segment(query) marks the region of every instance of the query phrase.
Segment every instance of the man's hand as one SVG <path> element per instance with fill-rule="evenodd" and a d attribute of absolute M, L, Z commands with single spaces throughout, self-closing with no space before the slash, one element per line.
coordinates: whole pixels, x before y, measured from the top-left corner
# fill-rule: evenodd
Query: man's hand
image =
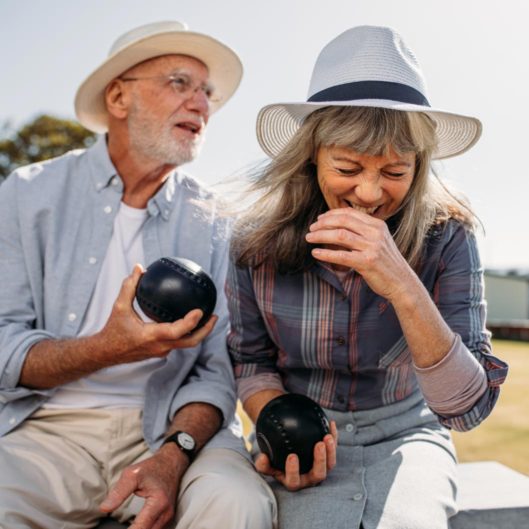
<path fill-rule="evenodd" d="M 198 345 L 212 330 L 217 320 L 217 316 L 212 316 L 204 326 L 197 331 L 193 331 L 203 315 L 201 311 L 197 309 L 191 311 L 183 318 L 172 323 L 146 323 L 137 315 L 133 308 L 133 303 L 138 282 L 143 272 L 140 266 L 136 265 L 131 275 L 125 279 L 108 321 L 99 334 L 100 339 L 105 345 L 103 354 L 107 362 L 112 360 L 105 357 L 111 355 L 115 363 L 125 363 L 134 362 L 150 358 L 166 356 L 172 349 L 193 347 Z"/>
<path fill-rule="evenodd" d="M 133 494 L 146 499 L 144 504 L 129 529 L 161 529 L 174 518 L 176 501 L 180 483 L 183 475 L 189 465 L 187 457 L 173 443 L 164 446 L 153 456 L 137 464 L 127 467 L 122 473 L 118 481 L 100 506 L 101 512 L 112 513 L 128 498 Z"/>
<path fill-rule="evenodd" d="M 317 443 L 314 447 L 314 462 L 311 470 L 305 474 L 299 474 L 299 460 L 296 454 L 290 454 L 287 458 L 285 466 L 285 472 L 272 468 L 268 457 L 264 454 L 260 454 L 257 458 L 255 464 L 257 470 L 264 474 L 272 476 L 281 483 L 290 491 L 296 491 L 305 488 L 314 486 L 325 480 L 328 474 L 336 464 L 336 450 L 338 434 L 335 422 L 331 421 L 330 427 L 332 432 L 326 435 L 322 441 Z"/>
<path fill-rule="evenodd" d="M 53 339 L 40 341 L 31 347 L 25 359 L 19 381 L 20 385 L 40 389 L 52 388 L 84 377 L 104 368 L 115 365 L 134 362 L 156 357 L 165 357 L 172 349 L 196 347 L 212 330 L 218 318 L 214 314 L 203 327 L 193 332 L 203 313 L 199 310 L 192 310 L 183 318 L 173 323 L 145 323 L 134 310 L 132 304 L 135 297 L 136 287 L 143 271 L 138 264 L 130 276 L 125 279 L 110 316 L 103 329 L 95 335 L 58 340 Z"/>

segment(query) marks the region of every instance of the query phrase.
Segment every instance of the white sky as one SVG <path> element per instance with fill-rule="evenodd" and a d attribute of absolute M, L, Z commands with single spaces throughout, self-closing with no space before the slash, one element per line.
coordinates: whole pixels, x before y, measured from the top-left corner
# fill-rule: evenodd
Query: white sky
<path fill-rule="evenodd" d="M 211 119 L 206 143 L 199 160 L 188 166 L 188 170 L 206 182 L 215 183 L 264 158 L 255 138 L 255 118 L 260 107 L 273 102 L 305 100 L 310 77 L 316 56 L 325 44 L 348 27 L 364 24 L 390 25 L 399 31 L 418 57 L 426 77 L 432 106 L 478 117 L 483 121 L 484 132 L 480 142 L 462 157 L 443 163 L 443 174 L 468 196 L 485 226 L 486 235 L 479 237 L 482 259 L 487 267 L 529 267 L 528 166 L 522 156 L 528 144 L 529 30 L 529 3 L 525 0 L 504 0 L 500 3 L 480 0 L 242 0 L 0 0 L 0 62 L 2 66 L 0 88 L 0 124 L 8 118 L 17 126 L 43 112 L 73 119 L 73 98 L 78 85 L 103 60 L 116 37 L 135 26 L 158 20 L 184 20 L 192 30 L 211 34 L 237 50 L 245 66 L 245 74 L 239 90 L 230 102 Z"/>

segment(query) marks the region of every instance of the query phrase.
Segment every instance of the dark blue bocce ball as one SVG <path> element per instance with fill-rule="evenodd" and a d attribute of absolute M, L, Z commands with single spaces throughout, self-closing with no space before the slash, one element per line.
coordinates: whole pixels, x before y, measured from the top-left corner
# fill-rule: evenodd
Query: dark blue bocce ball
<path fill-rule="evenodd" d="M 284 471 L 287 457 L 290 453 L 295 453 L 299 459 L 301 474 L 307 473 L 313 467 L 313 457 L 314 445 L 329 433 L 329 421 L 322 408 L 310 398 L 300 394 L 289 393 L 277 397 L 272 400 L 261 410 L 256 423 L 256 433 L 257 441 L 261 451 L 269 457 L 272 467 Z"/>
<path fill-rule="evenodd" d="M 184 317 L 188 312 L 194 309 L 201 309 L 204 314 L 196 328 L 197 329 L 204 325 L 212 314 L 216 303 L 216 288 L 211 278 L 199 265 L 189 259 L 181 258 L 163 257 L 150 265 L 141 277 L 136 290 L 136 299 L 141 309 L 148 317 L 157 322 L 173 322 Z"/>

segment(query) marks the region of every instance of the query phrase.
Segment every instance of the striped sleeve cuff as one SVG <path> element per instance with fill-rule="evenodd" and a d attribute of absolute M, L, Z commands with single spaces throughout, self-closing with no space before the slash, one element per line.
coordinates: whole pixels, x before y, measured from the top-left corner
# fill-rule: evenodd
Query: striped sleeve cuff
<path fill-rule="evenodd" d="M 280 375 L 276 373 L 263 373 L 247 377 L 236 379 L 238 397 L 243 403 L 254 394 L 260 391 L 274 389 L 284 392 L 287 392 L 283 386 Z"/>
<path fill-rule="evenodd" d="M 450 351 L 441 361 L 434 365 L 426 368 L 421 368 L 414 366 L 420 388 L 427 403 L 434 412 L 445 417 L 452 417 L 461 415 L 471 409 L 487 389 L 487 379 L 485 371 L 478 361 L 463 343 L 460 336 L 456 334 Z"/>

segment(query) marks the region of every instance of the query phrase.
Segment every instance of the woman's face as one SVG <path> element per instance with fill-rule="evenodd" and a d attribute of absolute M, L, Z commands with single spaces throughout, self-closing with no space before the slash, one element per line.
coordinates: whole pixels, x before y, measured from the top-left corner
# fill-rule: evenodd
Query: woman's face
<path fill-rule="evenodd" d="M 359 153 L 349 148 L 330 146 L 332 147 L 321 147 L 318 152 L 316 161 L 318 182 L 329 209 L 351 207 L 383 220 L 388 219 L 398 210 L 411 186 L 414 176 L 416 155 L 412 151 L 398 156 L 391 147 L 388 155 L 376 156 Z"/>

